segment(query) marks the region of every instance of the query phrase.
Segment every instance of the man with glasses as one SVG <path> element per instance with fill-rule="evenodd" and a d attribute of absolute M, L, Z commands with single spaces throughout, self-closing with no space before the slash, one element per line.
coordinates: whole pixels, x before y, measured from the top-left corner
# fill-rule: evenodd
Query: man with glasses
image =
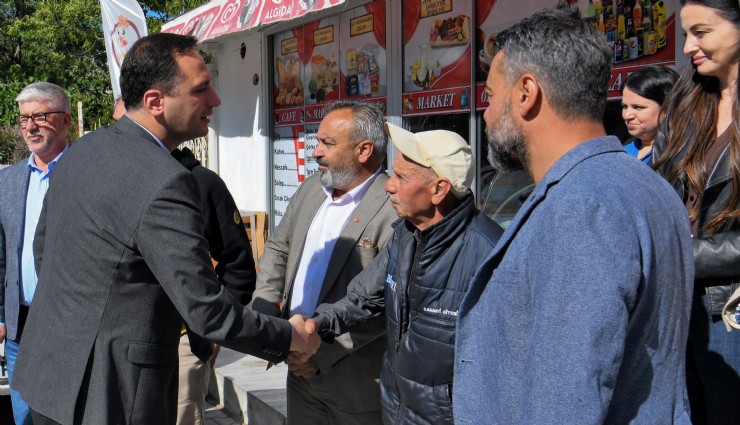
<path fill-rule="evenodd" d="M 45 195 L 49 185 L 49 177 L 57 161 L 67 149 L 66 133 L 72 120 L 69 100 L 64 90 L 55 84 L 44 82 L 38 82 L 26 86 L 15 99 L 19 105 L 19 122 L 23 138 L 31 152 L 31 156 L 0 172 L 0 280 L 5 281 L 4 291 L 0 291 L 0 341 L 5 340 L 5 353 L 11 385 L 11 400 L 16 425 L 32 424 L 28 407 L 19 394 L 13 389 L 13 372 L 19 345 L 25 322 L 37 284 L 37 275 L 34 263 L 33 242 L 36 227 Z"/>

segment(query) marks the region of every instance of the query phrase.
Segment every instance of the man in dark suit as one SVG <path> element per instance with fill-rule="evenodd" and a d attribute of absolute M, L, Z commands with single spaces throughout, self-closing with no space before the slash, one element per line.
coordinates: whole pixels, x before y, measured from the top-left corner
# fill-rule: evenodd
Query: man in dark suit
<path fill-rule="evenodd" d="M 195 333 L 227 347 L 273 361 L 283 361 L 291 350 L 312 355 L 319 343 L 305 335 L 301 316 L 288 321 L 266 317 L 244 307 L 219 284 L 208 253 L 195 178 L 170 155 L 170 151 L 186 140 L 205 135 L 213 108 L 220 104 L 205 63 L 195 50 L 196 38 L 162 33 L 142 38 L 128 52 L 121 70 L 121 90 L 127 113 L 115 126 L 103 128 L 80 139 L 58 164 L 40 218 L 34 245 L 40 280 L 16 367 L 16 387 L 30 405 L 35 424 L 174 424 L 177 393 L 178 344 L 183 318 Z"/>
<path fill-rule="evenodd" d="M 172 151 L 172 156 L 193 174 L 198 184 L 204 227 L 204 234 L 209 246 L 209 252 L 216 265 L 215 269 L 220 283 L 245 306 L 250 300 L 255 287 L 256 273 L 250 244 L 236 204 L 224 181 L 213 171 L 201 165 L 190 149 L 184 147 Z M 213 366 L 220 347 L 188 330 L 184 325 L 178 351 L 179 357 L 179 371 L 177 425 L 201 425 L 204 421 L 207 394 Z M 117 122 L 126 112 L 121 99 L 115 101 L 112 119 Z"/>
<path fill-rule="evenodd" d="M 310 317 L 319 303 L 337 301 L 345 296 L 348 284 L 379 252 L 393 232 L 391 225 L 397 218 L 384 187 L 388 179 L 382 169 L 387 143 L 382 112 L 375 106 L 362 102 L 343 101 L 330 104 L 317 133 L 318 145 L 312 154 L 320 166 L 321 174 L 307 178 L 293 197 L 282 220 L 266 245 L 260 264 L 253 304 L 255 308 L 269 314 L 288 316 L 297 313 Z M 289 374 L 287 379 L 288 423 L 305 425 L 342 424 L 381 424 L 378 379 L 386 343 L 384 317 L 380 316 L 337 339 L 334 344 L 322 344 L 318 352 L 305 364 L 299 365 L 289 359 Z"/>
<path fill-rule="evenodd" d="M 4 289 L 0 291 L 0 343 L 6 338 L 5 351 L 9 377 L 12 385 L 15 363 L 24 326 L 37 284 L 37 276 L 33 254 L 33 240 L 44 197 L 49 185 L 49 179 L 57 161 L 67 149 L 66 132 L 72 120 L 68 96 L 60 86 L 46 82 L 28 84 L 15 98 L 19 105 L 19 120 L 22 135 L 31 153 L 30 157 L 0 172 L 0 281 L 5 282 Z M 28 425 L 32 423 L 28 406 L 14 388 L 10 390 L 15 424 Z"/>

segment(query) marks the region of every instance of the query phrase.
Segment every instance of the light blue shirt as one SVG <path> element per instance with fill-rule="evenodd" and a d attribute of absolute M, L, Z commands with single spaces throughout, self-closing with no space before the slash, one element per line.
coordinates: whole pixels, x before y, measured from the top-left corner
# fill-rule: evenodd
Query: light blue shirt
<path fill-rule="evenodd" d="M 133 122 L 149 133 L 155 140 L 162 149 L 164 149 L 169 155 L 171 152 L 171 150 L 156 136 L 149 130 L 145 127 L 131 118 L 130 116 L 126 115 Z"/>
<path fill-rule="evenodd" d="M 58 160 L 67 151 L 68 145 L 56 158 L 49 163 L 46 172 L 37 167 L 34 161 L 35 155 L 31 155 L 28 160 L 28 167 L 30 171 L 29 183 L 26 198 L 26 202 L 21 263 L 20 303 L 30 307 L 38 281 L 33 250 L 33 242 L 44 199 L 49 186 L 49 178 Z"/>

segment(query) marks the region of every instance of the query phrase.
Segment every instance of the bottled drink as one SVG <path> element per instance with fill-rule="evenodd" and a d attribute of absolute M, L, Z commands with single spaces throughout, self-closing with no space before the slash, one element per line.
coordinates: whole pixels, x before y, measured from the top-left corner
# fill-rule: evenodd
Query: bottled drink
<path fill-rule="evenodd" d="M 643 22 L 642 13 L 642 6 L 641 8 L 640 0 L 636 0 L 635 3 L 633 10 L 633 26 L 636 33 L 636 30 L 642 27 L 642 20 Z"/>
<path fill-rule="evenodd" d="M 653 23 L 652 5 L 651 0 L 643 0 L 642 5 L 642 9 L 643 21 L 642 26 L 645 32 L 653 31 L 652 21 Z"/>

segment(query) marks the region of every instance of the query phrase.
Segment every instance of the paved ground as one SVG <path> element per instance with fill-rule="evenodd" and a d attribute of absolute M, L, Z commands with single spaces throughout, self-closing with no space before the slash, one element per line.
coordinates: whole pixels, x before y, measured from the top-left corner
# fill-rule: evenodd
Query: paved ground
<path fill-rule="evenodd" d="M 211 406 L 206 413 L 206 418 L 205 425 L 241 425 L 243 424 L 229 416 L 226 412 L 222 410 L 222 406 Z M 0 396 L 0 424 L 5 425 L 14 425 L 12 414 L 12 408 L 9 396 Z"/>
<path fill-rule="evenodd" d="M 208 409 L 206 413 L 205 425 L 242 425 L 242 422 L 238 421 L 227 414 L 222 405 L 213 406 Z"/>
<path fill-rule="evenodd" d="M 247 415 L 247 391 L 271 391 L 280 394 L 281 403 L 274 403 L 284 416 L 286 407 L 284 400 L 285 376 L 288 368 L 282 363 L 267 371 L 265 361 L 224 348 L 223 347 L 216 361 L 216 371 L 212 385 L 218 384 L 216 391 L 219 395 L 222 403 L 229 405 L 230 412 L 221 404 L 214 406 L 210 406 L 206 414 L 205 425 L 242 425 Z M 9 396 L 0 396 L 0 425 L 14 425 L 12 417 L 12 409 Z"/>

